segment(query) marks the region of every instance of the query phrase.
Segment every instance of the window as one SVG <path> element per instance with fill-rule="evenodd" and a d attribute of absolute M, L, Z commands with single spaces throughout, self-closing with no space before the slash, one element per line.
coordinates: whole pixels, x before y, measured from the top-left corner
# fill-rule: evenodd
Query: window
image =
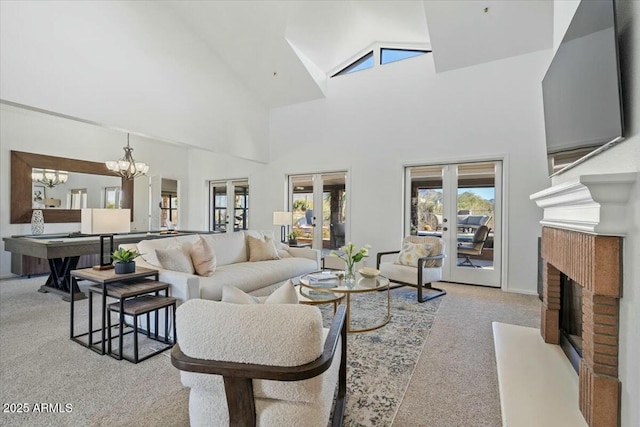
<path fill-rule="evenodd" d="M 348 74 L 367 69 L 372 68 L 374 64 L 373 51 L 372 51 L 367 54 L 340 71 L 333 75 L 332 77 Z"/>
<path fill-rule="evenodd" d="M 117 209 L 121 208 L 120 202 L 121 198 L 121 187 L 105 187 L 105 191 L 104 194 L 105 198 L 104 203 L 104 208 L 111 209 Z"/>
<path fill-rule="evenodd" d="M 422 55 L 432 51 L 424 50 L 413 50 L 401 49 L 381 48 L 380 64 L 382 65 Z"/>
<path fill-rule="evenodd" d="M 248 220 L 249 208 L 249 183 L 247 179 L 236 180 L 210 181 L 210 231 L 221 232 L 247 230 L 249 226 Z M 230 200 L 234 201 L 232 206 L 228 205 Z"/>
<path fill-rule="evenodd" d="M 81 189 L 70 189 L 70 209 L 80 209 L 87 208 L 87 191 L 86 187 Z"/>
<path fill-rule="evenodd" d="M 162 192 L 161 197 L 161 227 L 166 226 L 169 228 L 173 228 L 178 222 L 178 203 L 177 194 L 168 192 Z M 171 224 L 169 226 L 168 220 Z"/>

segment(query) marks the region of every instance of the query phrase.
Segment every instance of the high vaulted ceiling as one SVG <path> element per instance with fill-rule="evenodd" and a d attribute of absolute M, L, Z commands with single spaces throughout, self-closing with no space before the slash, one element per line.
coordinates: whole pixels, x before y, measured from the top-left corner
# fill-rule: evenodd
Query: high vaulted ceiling
<path fill-rule="evenodd" d="M 4 1 L 0 1 L 0 100 L 129 132 L 258 161 L 269 160 L 269 109 L 326 97 L 331 75 L 375 47 L 432 49 L 437 72 L 444 72 L 553 47 L 553 0 L 388 0 L 164 1 Z"/>
<path fill-rule="evenodd" d="M 373 45 L 385 45 L 432 49 L 437 71 L 442 72 L 552 47 L 553 0 L 500 0 L 354 1 L 172 1 L 164 3 L 193 29 L 267 107 L 275 107 L 322 97 L 327 77 L 350 62 Z"/>

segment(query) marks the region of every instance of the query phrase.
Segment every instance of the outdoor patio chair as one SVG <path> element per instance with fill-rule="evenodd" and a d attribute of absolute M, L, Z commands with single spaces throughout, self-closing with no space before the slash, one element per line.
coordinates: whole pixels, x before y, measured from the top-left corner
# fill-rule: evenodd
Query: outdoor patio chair
<path fill-rule="evenodd" d="M 346 306 L 339 305 L 329 329 L 323 329 L 321 313 L 317 307 L 299 304 L 236 304 L 192 298 L 176 309 L 177 343 L 172 350 L 171 359 L 174 366 L 181 370 L 182 384 L 190 388 L 189 405 L 190 425 L 195 426 L 291 426 L 298 425 L 327 427 L 333 405 L 332 426 L 342 426 L 346 393 Z"/>
<path fill-rule="evenodd" d="M 417 287 L 417 300 L 421 303 L 446 294 L 444 290 L 432 287 L 431 283 L 442 279 L 442 265 L 445 257 L 444 242 L 441 238 L 433 236 L 417 236 L 411 235 L 404 238 L 401 250 L 384 252 L 378 252 L 377 257 L 377 267 L 381 274 L 391 281 L 400 284 L 396 287 L 405 285 Z M 393 254 L 398 254 L 392 262 L 391 259 Z M 387 257 L 385 262 L 383 257 Z"/>
<path fill-rule="evenodd" d="M 345 223 L 334 223 L 336 224 L 331 224 L 331 228 L 332 248 L 339 248 L 345 245 Z"/>
<path fill-rule="evenodd" d="M 462 243 L 458 244 L 457 252 L 459 256 L 463 256 L 465 259 L 457 265 L 460 266 L 468 265 L 475 268 L 481 268 L 481 266 L 473 264 L 470 257 L 475 256 L 481 256 L 486 241 L 489 234 L 489 228 L 483 224 L 482 226 L 478 227 L 473 237 L 473 241 L 469 244 Z"/>

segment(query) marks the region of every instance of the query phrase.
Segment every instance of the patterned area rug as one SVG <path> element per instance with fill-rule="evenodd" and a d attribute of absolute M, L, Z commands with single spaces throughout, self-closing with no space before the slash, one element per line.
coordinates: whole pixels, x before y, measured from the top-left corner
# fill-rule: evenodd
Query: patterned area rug
<path fill-rule="evenodd" d="M 391 320 L 385 327 L 369 332 L 348 334 L 347 399 L 344 426 L 390 426 L 402 400 L 420 354 L 431 329 L 441 298 L 419 304 L 416 299 L 416 289 L 407 287 L 391 289 Z M 387 292 L 374 292 L 372 293 L 353 295 L 351 299 L 351 328 L 366 328 L 383 322 L 386 315 Z M 332 305 L 320 306 L 327 324 L 333 312 Z"/>
<path fill-rule="evenodd" d="M 97 354 L 69 340 L 69 305 L 57 295 L 36 292 L 45 278 L 4 280 L 0 282 L 0 363 L 0 397 L 3 402 L 30 402 L 71 403 L 74 411 L 65 413 L 20 413 L 0 415 L 0 425 L 67 426 L 85 425 L 90 426 L 161 425 L 188 426 L 188 389 L 181 387 L 178 370 L 171 365 L 168 351 L 136 365 Z M 412 288 L 400 288 L 391 291 L 391 321 L 376 331 L 348 334 L 348 362 L 347 403 L 344 426 L 391 426 L 401 403 L 416 363 L 431 329 L 441 298 L 421 304 L 416 301 L 416 291 Z M 352 326 L 356 328 L 368 327 L 382 322 L 386 313 L 386 292 L 376 292 L 352 297 Z M 77 304 L 78 331 L 86 320 L 87 299 Z M 320 305 L 328 325 L 333 313 L 333 305 Z"/>

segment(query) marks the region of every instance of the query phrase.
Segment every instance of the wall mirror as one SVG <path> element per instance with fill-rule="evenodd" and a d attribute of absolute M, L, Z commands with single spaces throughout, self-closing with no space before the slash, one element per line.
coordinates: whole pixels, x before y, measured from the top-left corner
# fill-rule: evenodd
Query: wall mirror
<path fill-rule="evenodd" d="M 80 209 L 70 209 L 76 206 L 80 207 L 84 204 L 78 201 L 84 197 L 89 200 L 94 197 L 99 200 L 104 197 L 105 191 L 109 188 L 119 187 L 118 200 L 121 208 L 131 208 L 131 217 L 133 221 L 133 180 L 127 180 L 108 170 L 104 163 L 65 158 L 17 151 L 11 151 L 11 223 L 30 223 L 34 203 L 42 203 L 45 223 L 55 223 L 80 222 L 81 213 Z M 52 170 L 68 172 L 69 176 L 68 181 L 51 189 L 41 183 L 34 183 L 32 179 L 33 170 Z M 86 184 L 93 181 L 98 182 L 94 190 Z M 83 183 L 74 188 L 68 186 L 74 181 Z M 95 206 L 86 205 L 88 207 L 103 207 L 97 201 Z M 103 184 L 103 180 L 109 176 L 109 181 Z M 86 191 L 83 196 L 82 190 Z M 76 192 L 71 196 L 73 190 Z"/>

